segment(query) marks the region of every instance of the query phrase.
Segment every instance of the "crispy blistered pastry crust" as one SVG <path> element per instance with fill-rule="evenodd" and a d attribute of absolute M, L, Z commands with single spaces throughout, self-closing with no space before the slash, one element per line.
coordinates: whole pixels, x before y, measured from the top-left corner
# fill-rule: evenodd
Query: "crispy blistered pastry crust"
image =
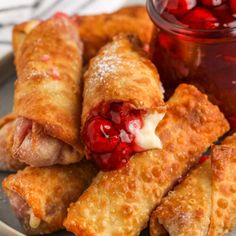
<path fill-rule="evenodd" d="M 178 185 L 173 191 L 169 192 L 167 197 L 163 199 L 161 204 L 152 214 L 150 221 L 150 236 L 159 236 L 163 235 L 159 230 L 161 224 L 168 231 L 167 235 L 176 236 L 183 235 L 187 236 L 191 233 L 192 236 L 203 236 L 207 234 L 209 228 L 211 213 L 211 196 L 212 192 L 211 173 L 211 163 L 209 159 L 200 166 L 194 170 L 190 172 L 189 176 L 186 177 L 181 184 Z"/>
<path fill-rule="evenodd" d="M 74 23 L 67 17 L 63 16 L 57 16 L 41 23 L 26 36 L 23 43 L 16 54 L 15 60 L 18 78 L 15 84 L 15 92 L 14 109 L 17 115 L 27 118 L 36 122 L 44 127 L 45 133 L 59 139 L 68 144 L 72 145 L 82 155 L 82 146 L 79 137 L 81 106 L 81 77 L 82 55 L 81 43 L 79 37 L 78 30 Z"/>
<path fill-rule="evenodd" d="M 71 202 L 76 201 L 81 193 L 86 189 L 97 172 L 97 171 L 91 163 L 83 160 L 78 164 L 74 164 L 66 166 L 56 166 L 39 168 L 35 167 L 28 167 L 21 171 L 19 171 L 15 174 L 11 175 L 4 179 L 3 184 L 4 191 L 6 192 L 10 199 L 10 201 L 13 200 L 13 194 L 16 194 L 27 203 L 28 207 L 31 208 L 35 216 L 41 220 L 40 225 L 35 229 L 30 227 L 29 222 L 28 215 L 19 219 L 23 225 L 28 234 L 38 234 L 49 233 L 63 228 L 62 222 L 66 216 L 67 208 Z M 18 216 L 22 212 L 16 212 Z M 20 210 L 20 206 L 16 211 Z"/>
<path fill-rule="evenodd" d="M 222 145 L 227 146 L 233 148 L 235 147 L 236 149 L 236 133 L 232 134 L 232 135 L 227 137 L 222 143 Z"/>
<path fill-rule="evenodd" d="M 153 25 L 150 19 L 144 6 L 132 6 L 130 7 L 123 8 L 116 12 L 109 14 L 104 14 L 89 16 L 78 16 L 76 19 L 80 28 L 80 35 L 82 40 L 84 44 L 84 58 L 85 62 L 88 62 L 90 58 L 94 57 L 97 54 L 98 50 L 108 42 L 111 41 L 114 36 L 120 33 L 130 33 L 134 34 L 140 38 L 143 43 L 148 45 L 150 41 L 152 32 Z"/>
<path fill-rule="evenodd" d="M 22 169 L 25 165 L 17 160 L 13 159 L 11 155 L 11 150 L 13 142 L 13 137 L 15 125 L 15 118 L 16 118 L 15 114 L 11 113 L 0 119 L 0 170 L 7 171 L 14 171 L 20 169 Z"/>
<path fill-rule="evenodd" d="M 76 203 L 72 204 L 68 211 L 68 215 L 64 223 L 67 230 L 72 232 L 76 235 L 83 236 L 97 236 L 101 235 L 120 236 L 131 236 L 139 235 L 140 231 L 146 226 L 152 211 L 160 202 L 162 198 L 166 193 L 175 183 L 177 179 L 181 176 L 196 162 L 203 151 L 214 141 L 229 129 L 229 126 L 223 115 L 216 106 L 212 105 L 208 100 L 206 96 L 201 93 L 193 86 L 183 84 L 177 88 L 174 95 L 168 102 L 168 111 L 158 127 L 157 131 L 163 143 L 163 150 L 159 149 L 136 154 L 132 158 L 126 166 L 119 170 L 108 172 L 100 172 L 95 178 L 92 184 L 83 194 Z"/>
<path fill-rule="evenodd" d="M 160 231 L 164 227 L 168 231 L 167 235 L 175 236 L 180 235 L 186 236 L 190 234 L 194 236 L 218 236 L 226 235 L 232 230 L 236 223 L 236 206 L 235 202 L 236 184 L 235 174 L 236 168 L 236 136 L 233 135 L 226 138 L 221 145 L 214 145 L 212 151 L 211 166 L 209 160 L 195 170 L 193 170 L 185 180 L 179 185 L 166 197 L 158 208 L 152 214 L 150 222 L 150 230 L 151 236 L 158 236 L 162 235 Z"/>
<path fill-rule="evenodd" d="M 15 120 L 16 116 L 14 113 L 10 113 L 5 116 L 1 118 L 0 119 L 0 128 L 1 128 L 6 124 Z"/>
<path fill-rule="evenodd" d="M 17 55 L 18 51 L 19 53 L 19 48 L 21 48 L 25 39 L 26 35 L 30 33 L 34 28 L 38 26 L 41 22 L 40 20 L 29 20 L 31 21 L 27 21 L 14 26 L 12 34 L 12 41 L 13 51 L 16 59 Z"/>
<path fill-rule="evenodd" d="M 141 42 L 134 36 L 129 34 L 121 34 L 113 38 L 113 41 L 104 46 L 94 58 L 90 61 L 88 70 L 84 74 L 83 108 L 82 115 L 82 127 L 93 109 L 103 102 L 121 101 L 128 102 L 135 106 L 136 109 L 142 109 L 146 111 L 156 111 L 159 113 L 165 113 L 165 106 L 163 100 L 163 91 L 158 72 L 149 59 L 147 59 L 144 52 L 140 46 Z"/>
<path fill-rule="evenodd" d="M 236 135 L 226 138 L 222 145 L 216 146 L 218 145 L 213 146 L 212 161 L 213 176 L 212 177 L 213 186 L 212 207 L 212 211 L 211 222 L 209 231 L 208 236 L 223 235 L 227 235 L 228 232 L 231 231 L 236 224 L 236 179 L 235 175 L 236 171 Z"/>
<path fill-rule="evenodd" d="M 100 48 L 108 42 L 112 40 L 113 36 L 114 36 L 120 33 L 132 33 L 138 36 L 145 45 L 149 45 L 151 37 L 153 25 L 146 11 L 145 6 L 131 6 L 129 7 L 122 8 L 116 12 L 109 14 L 104 14 L 84 16 L 78 16 L 74 17 L 80 32 L 80 37 L 84 44 L 84 54 L 83 52 L 84 63 L 87 63 L 90 59 L 96 55 Z M 17 25 L 14 27 L 13 34 L 13 47 L 16 54 L 18 48 L 22 43 L 26 34 L 27 34 L 36 26 L 40 23 L 40 20 L 32 20 Z"/>

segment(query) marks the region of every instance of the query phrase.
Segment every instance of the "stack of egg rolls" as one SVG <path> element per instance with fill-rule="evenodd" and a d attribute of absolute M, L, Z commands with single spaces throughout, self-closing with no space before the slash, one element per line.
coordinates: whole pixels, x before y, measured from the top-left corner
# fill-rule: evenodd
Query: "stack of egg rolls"
<path fill-rule="evenodd" d="M 56 165 L 49 167 L 27 167 L 23 170 L 18 171 L 17 174 L 13 174 L 4 179 L 3 184 L 3 188 L 7 195 L 16 215 L 28 236 L 33 235 L 46 234 L 63 229 L 63 221 L 66 216 L 68 207 L 71 202 L 76 201 L 81 194 L 89 185 L 97 172 L 96 168 L 90 163 L 84 160 L 79 163 L 63 166 Z"/>
<path fill-rule="evenodd" d="M 144 7 L 128 7 L 111 14 L 92 16 L 69 17 L 63 14 L 58 14 L 46 21 L 37 20 L 26 22 L 15 27 L 13 35 L 13 43 L 18 78 L 15 85 L 14 112 L 17 118 L 9 121 L 0 131 L 0 152 L 1 150 L 1 134 L 12 146 L 12 154 L 16 163 L 22 162 L 32 166 L 4 179 L 3 186 L 12 206 L 27 234 L 31 235 L 46 234 L 65 228 L 76 235 L 95 236 L 103 235 L 116 236 L 139 235 L 142 229 L 146 227 L 151 213 L 166 194 L 191 167 L 198 162 L 200 156 L 212 143 L 229 130 L 229 125 L 218 108 L 209 102 L 206 96 L 190 85 L 180 85 L 167 103 L 167 113 L 163 98 L 163 92 L 158 73 L 143 51 L 144 45 L 149 43 L 152 26 Z M 80 125 L 82 130 L 99 104 L 119 102 L 129 103 L 135 109 L 145 111 L 145 116 L 156 114 L 155 125 L 148 123 L 148 132 L 144 133 L 144 140 L 148 140 L 151 126 L 152 138 L 158 139 L 158 145 L 148 145 L 141 152 L 134 155 L 122 169 L 106 172 L 100 171 L 96 177 L 97 169 L 88 161 L 82 160 L 84 153 L 83 146 L 80 140 Z M 224 211 L 225 203 L 224 193 L 218 191 L 226 186 L 227 194 L 229 180 L 233 183 L 232 174 L 227 161 L 224 167 L 219 159 L 215 158 L 217 174 L 213 175 L 216 185 L 212 187 L 219 194 L 211 201 L 205 198 L 211 196 L 210 161 L 203 163 L 199 176 L 199 188 L 208 188 L 203 194 L 202 203 L 206 211 L 197 222 L 196 228 L 205 230 L 208 224 L 209 232 L 226 232 L 234 223 L 232 211 Z M 81 80 L 82 56 L 86 64 L 93 55 L 84 78 L 83 111 L 81 101 L 82 78 Z M 132 34 L 120 34 L 98 52 L 100 48 L 120 32 L 128 32 L 140 36 L 142 43 Z M 156 229 L 157 235 L 166 235 L 166 229 L 158 223 Z M 223 227 L 218 215 L 224 216 Z M 212 207 L 217 214 L 210 214 Z M 229 208 L 234 209 L 232 200 Z M 95 30 L 90 30 L 92 24 Z M 84 55 L 83 51 L 82 40 L 84 44 Z M 233 191 L 232 185 L 229 191 Z M 219 199 L 221 205 L 219 210 Z"/>
<path fill-rule="evenodd" d="M 186 236 L 191 235 L 200 236 L 226 235 L 232 230 L 236 223 L 236 206 L 235 202 L 236 198 L 236 181 L 235 177 L 236 165 L 236 135 L 228 137 L 221 145 L 213 145 L 211 158 L 201 164 L 188 175 L 173 191 L 168 193 L 168 196 L 164 198 L 160 206 L 152 214 L 150 222 L 150 232 L 151 236 L 162 236 L 166 235 L 175 236 L 181 235 Z"/>
<path fill-rule="evenodd" d="M 83 158 L 83 148 L 80 139 L 81 91 L 82 44 L 79 37 L 78 28 L 70 18 L 61 14 L 39 23 L 19 42 L 19 46 L 16 47 L 15 60 L 18 78 L 15 84 L 14 111 L 17 117 L 15 123 L 15 129 L 12 152 L 14 158 L 31 166 L 49 166 L 55 164 L 68 164 L 78 162 Z"/>
<path fill-rule="evenodd" d="M 83 54 L 84 64 L 88 63 L 90 59 L 96 55 L 100 48 L 106 44 L 107 42 L 111 41 L 114 36 L 120 33 L 132 33 L 139 37 L 145 46 L 148 46 L 151 38 L 152 31 L 153 25 L 146 11 L 145 6 L 130 6 L 121 9 L 113 13 L 108 14 L 104 14 L 83 16 L 74 16 L 73 19 L 76 23 L 79 30 L 80 37 L 84 45 L 84 52 Z M 16 25 L 13 30 L 13 47 L 15 52 L 22 43 L 26 35 L 42 21 L 38 20 L 31 20 L 26 22 Z"/>
<path fill-rule="evenodd" d="M 13 141 L 13 137 L 15 126 L 15 115 L 12 113 L 5 116 L 0 119 L 0 170 L 5 171 L 15 171 L 19 169 L 22 169 L 25 165 L 17 160 L 13 158 L 12 159 L 11 150 Z"/>
<path fill-rule="evenodd" d="M 161 122 L 156 131 L 163 143 L 163 149 L 156 149 L 134 155 L 126 166 L 122 169 L 109 172 L 99 172 L 89 187 L 82 195 L 77 202 L 70 206 L 67 217 L 63 224 L 67 230 L 72 232 L 76 235 L 96 236 L 103 235 L 139 235 L 142 229 L 146 227 L 151 213 L 160 202 L 162 198 L 181 176 L 185 174 L 189 169 L 193 165 L 197 162 L 200 156 L 209 146 L 229 129 L 229 125 L 223 115 L 218 108 L 209 102 L 206 96 L 190 85 L 182 84 L 176 90 L 174 94 L 167 103 L 168 107 L 167 113 Z"/>

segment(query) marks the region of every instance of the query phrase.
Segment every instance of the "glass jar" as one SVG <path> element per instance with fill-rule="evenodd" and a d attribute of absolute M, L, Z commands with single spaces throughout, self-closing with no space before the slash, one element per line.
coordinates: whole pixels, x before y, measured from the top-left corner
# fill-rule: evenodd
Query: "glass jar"
<path fill-rule="evenodd" d="M 156 26 L 154 30 L 151 45 L 151 51 L 152 59 L 159 71 L 162 82 L 165 88 L 167 97 L 169 97 L 178 84 L 183 83 L 190 83 L 195 85 L 202 91 L 208 94 L 209 98 L 213 103 L 217 104 L 230 120 L 236 120 L 236 28 L 230 28 L 209 30 L 191 29 L 182 24 L 177 22 L 173 23 L 165 19 L 162 14 L 166 5 L 167 0 L 147 0 L 147 7 L 149 15 Z"/>

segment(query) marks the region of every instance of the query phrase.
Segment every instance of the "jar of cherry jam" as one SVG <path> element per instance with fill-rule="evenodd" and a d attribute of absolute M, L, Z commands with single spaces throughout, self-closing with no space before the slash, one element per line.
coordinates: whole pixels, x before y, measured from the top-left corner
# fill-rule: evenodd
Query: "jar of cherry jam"
<path fill-rule="evenodd" d="M 236 0 L 147 0 L 147 9 L 152 20 L 156 26 L 154 30 L 151 45 L 151 50 L 152 58 L 158 69 L 164 86 L 166 90 L 167 97 L 170 96 L 177 85 L 184 82 L 196 85 L 199 89 L 208 94 L 211 101 L 219 106 L 232 123 L 232 125 L 236 125 Z"/>

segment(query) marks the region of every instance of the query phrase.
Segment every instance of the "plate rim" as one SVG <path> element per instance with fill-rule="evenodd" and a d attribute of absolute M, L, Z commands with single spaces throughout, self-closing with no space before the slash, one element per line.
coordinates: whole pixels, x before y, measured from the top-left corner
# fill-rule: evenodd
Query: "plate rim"
<path fill-rule="evenodd" d="M 25 234 L 23 234 L 20 232 L 9 226 L 1 220 L 0 221 L 0 225 L 1 233 L 5 233 L 10 236 L 25 236 Z"/>

